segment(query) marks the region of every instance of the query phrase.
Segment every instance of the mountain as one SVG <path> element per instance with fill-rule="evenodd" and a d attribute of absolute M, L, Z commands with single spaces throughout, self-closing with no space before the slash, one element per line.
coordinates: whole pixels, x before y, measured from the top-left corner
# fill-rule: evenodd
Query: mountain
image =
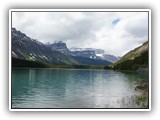
<path fill-rule="evenodd" d="M 89 48 L 70 48 L 70 50 L 72 54 L 72 56 L 79 56 L 93 59 L 96 59 L 96 54 L 94 50 L 95 49 Z"/>
<path fill-rule="evenodd" d="M 71 51 L 73 56 L 81 56 L 89 58 L 98 59 L 104 60 L 108 61 L 112 63 L 116 62 L 121 58 L 110 54 L 107 54 L 104 50 L 100 49 L 86 48 L 70 48 L 70 52 Z"/>
<path fill-rule="evenodd" d="M 58 51 L 66 55 L 70 55 L 71 54 L 69 49 L 67 47 L 66 43 L 65 43 L 61 41 L 58 41 L 52 44 L 47 44 L 46 46 L 50 47 L 53 51 Z"/>
<path fill-rule="evenodd" d="M 53 50 L 59 51 L 60 52 L 71 57 L 73 59 L 74 59 L 80 63 L 84 65 L 102 65 L 111 64 L 111 62 L 104 59 L 99 59 L 99 58 L 97 59 L 96 53 L 100 53 L 105 51 L 100 49 L 86 48 L 74 48 L 68 49 L 67 45 L 65 45 L 67 44 L 61 41 L 57 41 L 59 42 L 51 43 L 53 44 L 48 43 L 45 45 L 51 48 Z"/>
<path fill-rule="evenodd" d="M 100 49 L 88 48 L 75 48 L 75 47 L 68 49 L 67 45 L 65 45 L 67 44 L 61 41 L 57 41 L 57 42 L 50 44 L 51 43 L 47 43 L 46 46 L 50 47 L 53 50 L 55 50 L 60 52 L 66 55 L 75 56 L 78 58 L 79 56 L 79 58 L 82 57 L 94 59 L 98 59 L 108 61 L 112 63 L 113 63 L 119 60 L 120 58 L 116 56 L 108 54 L 106 54 L 104 50 Z"/>
<path fill-rule="evenodd" d="M 119 57 L 109 54 L 103 53 L 105 54 L 97 54 L 97 59 L 99 56 L 100 59 L 109 61 L 113 63 L 118 62 L 116 61 L 120 60 L 120 57 Z"/>
<path fill-rule="evenodd" d="M 123 56 L 120 60 L 115 63 L 110 65 L 113 69 L 126 70 L 136 70 L 142 67 L 148 67 L 149 52 L 149 48 L 148 41 L 144 43 L 142 43 L 144 44 L 138 47 L 133 50 L 132 50 Z"/>
<path fill-rule="evenodd" d="M 79 56 L 87 58 L 96 59 L 96 55 L 94 51 L 85 50 L 83 51 L 72 51 L 71 54 L 73 56 Z"/>
<path fill-rule="evenodd" d="M 65 55 L 58 51 L 53 50 L 40 42 L 34 39 L 32 39 L 19 31 L 18 31 L 14 28 L 12 28 L 12 57 L 15 58 L 24 60 L 33 61 L 39 62 L 47 64 L 65 65 L 75 65 L 79 63 L 68 56 Z"/>
<path fill-rule="evenodd" d="M 72 47 L 74 48 L 70 48 L 70 51 L 94 51 L 96 55 L 97 54 L 104 53 L 105 51 L 101 49 L 87 48 L 78 48 Z"/>
<path fill-rule="evenodd" d="M 71 56 L 72 58 L 78 61 L 84 65 L 88 65 L 93 66 L 93 65 L 98 66 L 103 66 L 111 64 L 111 62 L 104 60 L 98 59 L 94 59 L 85 57 L 77 56 Z"/>
<path fill-rule="evenodd" d="M 42 64 L 49 65 L 70 65 L 74 66 L 85 65 L 107 65 L 111 64 L 110 62 L 103 60 L 95 60 L 91 58 L 88 58 L 84 56 L 73 56 L 72 53 L 67 47 L 66 43 L 60 41 L 52 44 L 44 44 L 36 40 L 29 37 L 23 33 L 19 31 L 18 31 L 14 28 L 12 28 L 12 64 L 14 67 L 19 66 L 23 66 L 27 67 L 24 64 L 28 65 L 31 64 L 37 67 L 38 65 L 43 66 Z"/>

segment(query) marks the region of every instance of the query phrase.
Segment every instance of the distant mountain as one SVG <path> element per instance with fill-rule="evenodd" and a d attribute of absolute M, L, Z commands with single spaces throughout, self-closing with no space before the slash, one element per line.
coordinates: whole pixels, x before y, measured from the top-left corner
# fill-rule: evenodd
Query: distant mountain
<path fill-rule="evenodd" d="M 132 50 L 123 56 L 120 60 L 115 63 L 110 65 L 113 69 L 126 70 L 136 70 L 141 67 L 148 67 L 149 53 L 149 48 L 148 41 L 144 43 L 142 43 L 144 44 L 138 47 L 133 50 Z"/>
<path fill-rule="evenodd" d="M 105 52 L 105 51 L 101 49 L 87 48 L 78 48 L 72 47 L 74 48 L 70 48 L 70 51 L 94 51 L 96 55 L 97 54 L 101 54 Z"/>
<path fill-rule="evenodd" d="M 121 57 L 119 57 L 109 54 L 103 53 L 105 54 L 97 54 L 98 57 L 97 58 L 99 57 L 100 59 L 109 61 L 113 63 L 118 62 L 116 61 L 120 60 Z"/>
<path fill-rule="evenodd" d="M 35 64 L 36 66 L 39 65 L 44 66 L 40 64 L 42 63 L 46 65 L 74 65 L 72 66 L 81 65 L 107 65 L 111 64 L 110 62 L 103 60 L 97 60 L 90 58 L 85 57 L 85 55 L 81 56 L 75 56 L 71 55 L 73 54 L 67 47 L 66 43 L 60 41 L 52 44 L 48 44 L 46 45 L 38 41 L 27 36 L 23 33 L 19 31 L 18 31 L 14 28 L 12 28 L 12 61 L 14 65 L 24 66 L 23 63 L 24 62 L 27 64 Z M 15 62 L 19 61 L 19 64 L 15 63 Z M 33 61 L 32 63 L 26 61 Z"/>
<path fill-rule="evenodd" d="M 104 50 L 100 49 L 86 48 L 70 48 L 70 52 L 71 51 L 73 56 L 81 56 L 95 59 L 99 59 L 108 61 L 112 63 L 116 62 L 121 58 L 110 54 L 107 54 Z"/>
<path fill-rule="evenodd" d="M 73 56 L 78 56 L 87 58 L 96 59 L 96 55 L 94 51 L 84 50 L 86 51 L 72 51 L 71 54 Z"/>
<path fill-rule="evenodd" d="M 101 49 L 85 48 L 74 48 L 68 49 L 67 45 L 65 45 L 67 44 L 61 41 L 59 41 L 51 44 L 49 42 L 46 46 L 50 47 L 53 51 L 54 50 L 58 51 L 66 55 L 73 56 L 75 56 L 71 58 L 75 58 L 78 61 L 83 64 L 92 65 L 101 65 L 108 64 L 112 63 L 112 62 L 106 59 L 101 58 L 103 59 L 99 58 L 101 57 L 97 57 L 97 54 L 101 54 L 105 53 L 105 51 Z M 83 57 L 83 61 L 82 59 Z M 89 62 L 90 60 L 90 64 Z"/>
<path fill-rule="evenodd" d="M 104 60 L 98 59 L 94 59 L 85 57 L 77 56 L 71 56 L 72 58 L 76 60 L 85 65 L 88 65 L 93 66 L 94 65 L 99 66 L 103 66 L 111 64 L 111 62 Z"/>
<path fill-rule="evenodd" d="M 58 51 L 66 55 L 70 55 L 71 54 L 69 49 L 67 47 L 66 43 L 65 43 L 61 41 L 58 41 L 52 44 L 47 44 L 46 46 L 50 47 L 53 51 Z"/>

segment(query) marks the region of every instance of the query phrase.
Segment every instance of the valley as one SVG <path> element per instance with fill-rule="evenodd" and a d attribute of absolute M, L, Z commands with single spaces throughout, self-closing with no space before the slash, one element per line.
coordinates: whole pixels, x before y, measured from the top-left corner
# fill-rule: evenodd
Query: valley
<path fill-rule="evenodd" d="M 62 41 L 57 41 L 53 43 L 50 43 L 44 44 L 35 39 L 33 39 L 29 37 L 23 33 L 19 31 L 14 28 L 12 28 L 12 66 L 15 67 L 25 67 L 54 68 L 73 68 L 92 69 L 90 68 L 97 69 L 104 69 L 125 70 L 137 70 L 143 68 L 148 68 L 148 42 L 146 42 L 141 46 L 132 50 L 121 57 L 112 55 L 107 53 L 103 50 L 102 49 L 86 48 L 68 48 L 66 43 Z"/>

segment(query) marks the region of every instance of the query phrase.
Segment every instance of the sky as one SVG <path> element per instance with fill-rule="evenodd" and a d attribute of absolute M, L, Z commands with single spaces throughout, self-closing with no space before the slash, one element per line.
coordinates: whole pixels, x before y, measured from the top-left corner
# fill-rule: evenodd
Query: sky
<path fill-rule="evenodd" d="M 12 12 L 12 26 L 18 30 L 26 34 L 26 35 L 43 43 L 49 43 L 47 42 L 53 43 L 57 41 L 62 41 L 66 43 L 69 48 L 75 47 L 82 48 L 94 48 L 101 49 L 105 50 L 107 54 L 111 54 L 117 56 L 122 56 L 131 50 L 141 45 L 148 40 L 148 12 Z"/>

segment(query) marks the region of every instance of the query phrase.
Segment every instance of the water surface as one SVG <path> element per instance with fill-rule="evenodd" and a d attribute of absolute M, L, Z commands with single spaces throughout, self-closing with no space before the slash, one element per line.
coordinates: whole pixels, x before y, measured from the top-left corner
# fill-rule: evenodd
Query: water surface
<path fill-rule="evenodd" d="M 137 108 L 139 107 L 135 102 L 133 98 L 134 95 L 137 94 L 134 88 L 134 84 L 136 81 L 145 80 L 149 78 L 145 75 L 132 72 L 123 72 L 108 70 L 103 70 L 81 69 L 27 69 L 13 68 L 12 71 L 12 108 Z"/>

